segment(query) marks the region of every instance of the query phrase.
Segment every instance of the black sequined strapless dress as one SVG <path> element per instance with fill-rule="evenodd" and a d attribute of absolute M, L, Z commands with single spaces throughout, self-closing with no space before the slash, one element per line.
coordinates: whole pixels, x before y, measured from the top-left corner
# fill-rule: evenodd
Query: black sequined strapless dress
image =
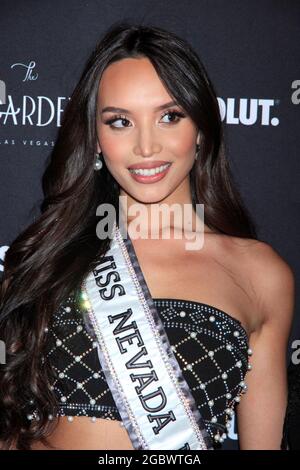
<path fill-rule="evenodd" d="M 239 321 L 227 313 L 210 305 L 193 301 L 162 298 L 153 298 L 156 307 L 177 360 L 203 419 L 208 432 L 218 448 L 226 438 L 234 408 L 241 399 L 247 388 L 244 380 L 247 372 L 251 368 L 249 357 L 252 353 L 245 330 Z M 97 345 L 86 329 L 79 303 L 77 302 L 75 294 L 71 294 L 56 312 L 47 332 L 47 352 L 45 358 L 51 364 L 55 377 L 52 387 L 57 398 L 58 406 L 54 415 L 65 416 L 71 421 L 77 416 L 88 416 L 93 421 L 102 418 L 122 421 L 100 365 L 97 352 Z"/>

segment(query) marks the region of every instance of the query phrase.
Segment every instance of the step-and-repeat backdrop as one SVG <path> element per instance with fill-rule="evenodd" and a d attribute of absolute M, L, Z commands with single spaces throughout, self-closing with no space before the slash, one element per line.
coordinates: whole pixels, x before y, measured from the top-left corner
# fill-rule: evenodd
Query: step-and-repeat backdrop
<path fill-rule="evenodd" d="M 299 39 L 300 3 L 295 1 L 286 2 L 246 0 L 242 2 L 234 0 L 175 0 L 125 0 L 45 0 L 38 2 L 31 0 L 2 0 L 0 7 L 0 170 L 0 268 L 2 272 L 5 253 L 11 242 L 38 214 L 38 206 L 42 199 L 41 179 L 46 160 L 54 144 L 65 106 L 80 75 L 84 62 L 101 35 L 114 22 L 123 20 L 155 25 L 173 31 L 189 41 L 199 54 L 216 88 L 222 117 L 226 130 L 229 160 L 243 197 L 257 224 L 259 238 L 271 244 L 299 275 L 299 203 L 300 67 L 300 43 Z M 295 318 L 289 345 L 288 361 L 300 362 L 300 336 L 299 305 L 296 298 Z M 229 437 L 224 444 L 225 449 L 238 448 L 237 421 L 233 419 Z"/>

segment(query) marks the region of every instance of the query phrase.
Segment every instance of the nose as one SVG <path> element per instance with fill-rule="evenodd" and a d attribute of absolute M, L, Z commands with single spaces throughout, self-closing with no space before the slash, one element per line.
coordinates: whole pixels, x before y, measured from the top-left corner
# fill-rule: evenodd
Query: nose
<path fill-rule="evenodd" d="M 162 149 L 161 143 L 157 140 L 157 136 L 155 136 L 155 132 L 152 132 L 150 128 L 146 128 L 141 130 L 138 136 L 137 142 L 134 147 L 134 151 L 135 155 L 145 157 L 145 158 L 150 157 L 154 154 L 159 154 Z"/>

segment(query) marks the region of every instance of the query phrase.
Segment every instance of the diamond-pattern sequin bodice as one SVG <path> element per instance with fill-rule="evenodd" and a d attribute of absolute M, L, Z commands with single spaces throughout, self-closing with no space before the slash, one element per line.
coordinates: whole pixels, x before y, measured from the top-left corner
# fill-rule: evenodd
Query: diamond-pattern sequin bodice
<path fill-rule="evenodd" d="M 248 361 L 251 354 L 246 333 L 240 322 L 221 310 L 209 305 L 193 301 L 171 299 L 153 298 L 154 302 L 177 360 L 203 419 L 209 433 L 214 441 L 223 442 L 230 425 L 230 421 L 235 406 L 247 388 L 244 379 L 247 372 L 251 367 Z M 56 312 L 47 332 L 47 348 L 45 359 L 50 362 L 56 378 L 52 386 L 58 401 L 58 416 L 90 416 L 93 420 L 104 418 L 122 421 L 99 362 L 96 343 L 87 330 L 82 315 L 82 309 L 72 293 Z"/>

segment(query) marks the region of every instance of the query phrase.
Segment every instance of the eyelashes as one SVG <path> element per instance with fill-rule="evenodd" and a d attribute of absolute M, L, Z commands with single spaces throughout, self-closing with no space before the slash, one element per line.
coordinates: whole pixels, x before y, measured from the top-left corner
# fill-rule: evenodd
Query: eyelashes
<path fill-rule="evenodd" d="M 125 127 L 118 127 L 111 125 L 116 121 L 121 120 L 121 121 L 129 123 L 129 120 L 123 115 L 116 115 L 109 119 L 110 120 L 105 121 L 105 124 L 110 126 L 111 128 L 119 130 L 119 129 L 123 129 L 130 126 L 126 125 Z M 179 111 L 173 111 L 171 110 L 166 112 L 160 117 L 162 118 L 168 115 L 177 117 L 176 121 L 171 122 L 167 123 L 167 122 L 164 124 L 170 124 L 172 125 L 177 123 L 180 122 L 181 118 L 182 118 L 186 117 L 185 114 Z"/>

